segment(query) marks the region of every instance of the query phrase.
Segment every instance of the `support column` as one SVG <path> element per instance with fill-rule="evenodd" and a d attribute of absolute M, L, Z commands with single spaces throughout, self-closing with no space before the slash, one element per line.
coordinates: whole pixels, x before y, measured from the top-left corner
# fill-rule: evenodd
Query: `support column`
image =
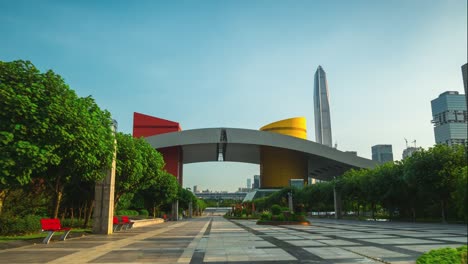
<path fill-rule="evenodd" d="M 177 200 L 172 203 L 172 218 L 174 221 L 178 221 L 178 205 L 179 201 Z"/>
<path fill-rule="evenodd" d="M 112 234 L 113 232 L 114 201 L 115 182 L 116 160 L 116 150 L 115 148 L 111 168 L 107 172 L 105 178 L 95 184 L 95 206 L 93 214 L 93 223 L 92 232 L 98 234 Z M 116 123 L 112 126 L 114 133 L 116 130 Z M 114 146 L 116 147 L 117 142 L 114 139 Z"/>
<path fill-rule="evenodd" d="M 335 219 L 341 219 L 341 195 L 339 191 L 338 191 L 335 186 L 333 189 L 334 197 L 334 201 L 335 215 Z"/>
<path fill-rule="evenodd" d="M 191 218 L 192 218 L 192 214 L 193 208 L 192 209 L 193 205 L 192 207 L 192 201 L 190 201 L 189 204 L 189 212 L 188 217 Z"/>

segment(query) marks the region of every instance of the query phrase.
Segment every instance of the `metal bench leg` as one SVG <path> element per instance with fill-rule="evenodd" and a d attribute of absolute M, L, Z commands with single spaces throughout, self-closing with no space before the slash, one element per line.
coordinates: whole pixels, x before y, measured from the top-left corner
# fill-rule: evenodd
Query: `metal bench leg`
<path fill-rule="evenodd" d="M 61 236 L 60 240 L 64 241 L 65 239 L 66 241 L 66 238 L 71 231 L 71 229 L 66 231 L 65 231 L 63 235 Z"/>
<path fill-rule="evenodd" d="M 46 236 L 42 242 L 44 244 L 48 244 L 50 241 L 52 237 L 55 232 L 53 231 L 48 231 L 48 235 Z"/>

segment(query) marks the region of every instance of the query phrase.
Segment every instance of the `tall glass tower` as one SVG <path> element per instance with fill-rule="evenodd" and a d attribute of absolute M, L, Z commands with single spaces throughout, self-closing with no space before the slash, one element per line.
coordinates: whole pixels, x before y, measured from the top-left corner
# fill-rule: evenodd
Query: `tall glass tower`
<path fill-rule="evenodd" d="M 315 74 L 314 87 L 314 104 L 315 126 L 316 142 L 327 146 L 332 147 L 332 136 L 330 115 L 329 98 L 328 86 L 325 72 L 321 66 L 319 65 L 317 70 Z"/>

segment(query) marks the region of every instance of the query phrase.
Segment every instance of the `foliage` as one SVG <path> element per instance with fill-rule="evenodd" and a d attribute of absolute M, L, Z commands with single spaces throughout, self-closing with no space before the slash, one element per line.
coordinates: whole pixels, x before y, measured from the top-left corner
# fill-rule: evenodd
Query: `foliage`
<path fill-rule="evenodd" d="M 260 217 L 261 220 L 271 220 L 272 214 L 270 211 L 264 210 L 266 211 L 263 211 Z"/>
<path fill-rule="evenodd" d="M 41 227 L 40 220 L 43 217 L 32 215 L 27 215 L 23 217 L 20 217 L 4 214 L 0 218 L 0 235 L 21 235 L 33 233 L 40 231 Z"/>
<path fill-rule="evenodd" d="M 138 216 L 139 214 L 139 212 L 135 210 L 119 210 L 118 212 L 117 210 L 115 214 L 118 216 Z"/>
<path fill-rule="evenodd" d="M 454 249 L 456 248 L 444 248 L 432 250 L 422 255 L 417 259 L 416 264 L 453 264 L 462 263 L 467 264 L 467 245 Z"/>
<path fill-rule="evenodd" d="M 2 100 L 0 107 L 0 166 L 3 170 L 0 174 L 0 189 L 7 189 L 26 184 L 33 179 L 43 179 L 54 197 L 53 216 L 57 216 L 63 193 L 64 186 L 77 176 L 86 181 L 94 181 L 104 178 L 104 169 L 110 168 L 114 146 L 110 114 L 100 109 L 91 97 L 80 98 L 68 86 L 61 77 L 50 70 L 45 73 L 40 73 L 31 62 L 23 61 L 13 62 L 0 62 L 0 91 Z"/>
<path fill-rule="evenodd" d="M 279 205 L 275 204 L 271 206 L 271 211 L 272 215 L 280 215 L 282 211 L 282 207 Z"/>
<path fill-rule="evenodd" d="M 139 215 L 141 216 L 148 217 L 149 215 L 149 214 L 148 210 L 144 209 L 142 209 L 138 211 Z"/>
<path fill-rule="evenodd" d="M 372 169 L 350 170 L 330 182 L 323 182 L 306 186 L 300 190 L 286 187 L 266 197 L 253 200 L 257 211 L 270 210 L 270 205 L 287 206 L 287 192 L 293 192 L 294 212 L 329 212 L 334 211 L 334 187 L 341 195 L 343 212 L 358 219 L 379 218 L 385 218 L 420 221 L 435 220 L 438 216 L 443 219 L 460 220 L 468 221 L 467 177 L 466 154 L 463 146 L 437 145 L 401 161 L 382 164 Z"/>
<path fill-rule="evenodd" d="M 165 171 L 161 171 L 158 175 L 155 183 L 148 188 L 139 192 L 144 197 L 146 208 L 151 209 L 154 217 L 157 215 L 157 211 L 162 209 L 164 206 L 169 204 L 177 198 L 179 189 L 179 184 L 175 176 L 170 174 Z"/>
<path fill-rule="evenodd" d="M 190 191 L 179 186 L 178 195 L 179 205 L 179 209 L 186 210 L 189 208 L 190 201 L 192 204 L 192 208 L 196 203 L 197 199 L 194 194 Z"/>
<path fill-rule="evenodd" d="M 134 139 L 130 134 L 116 133 L 117 145 L 116 183 L 115 192 L 115 202 L 117 204 L 122 195 L 129 193 L 136 193 L 140 190 L 144 190 L 155 184 L 164 166 L 164 162 L 160 153 L 154 149 L 143 139 Z"/>

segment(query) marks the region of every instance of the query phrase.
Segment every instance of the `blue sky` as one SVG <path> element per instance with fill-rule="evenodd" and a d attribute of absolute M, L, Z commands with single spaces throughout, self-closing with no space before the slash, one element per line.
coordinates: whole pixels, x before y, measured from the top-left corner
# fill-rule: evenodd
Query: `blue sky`
<path fill-rule="evenodd" d="M 428 147 L 434 145 L 430 101 L 446 90 L 464 91 L 460 66 L 467 62 L 467 4 L 466 0 L 316 1 L 245 1 L 194 1 L 31 1 L 0 1 L 0 60 L 9 61 L 18 59 L 29 60 L 42 70 L 53 69 L 81 96 L 92 95 L 101 107 L 109 110 L 118 122 L 120 131 L 131 133 L 133 112 L 139 112 L 179 122 L 183 129 L 214 127 L 235 127 L 257 129 L 266 124 L 289 117 L 304 116 L 308 119 L 308 140 L 314 140 L 313 107 L 313 79 L 316 68 L 321 64 L 327 74 L 330 96 L 333 139 L 341 150 L 356 150 L 359 156 L 370 158 L 372 144 L 392 144 L 395 159 L 400 159 L 405 145 L 404 138 L 417 141 L 417 146 Z M 184 165 L 184 184 L 188 187 L 198 184 L 200 188 L 232 191 L 246 184 L 246 178 L 259 173 L 258 165 L 216 162 Z"/>

